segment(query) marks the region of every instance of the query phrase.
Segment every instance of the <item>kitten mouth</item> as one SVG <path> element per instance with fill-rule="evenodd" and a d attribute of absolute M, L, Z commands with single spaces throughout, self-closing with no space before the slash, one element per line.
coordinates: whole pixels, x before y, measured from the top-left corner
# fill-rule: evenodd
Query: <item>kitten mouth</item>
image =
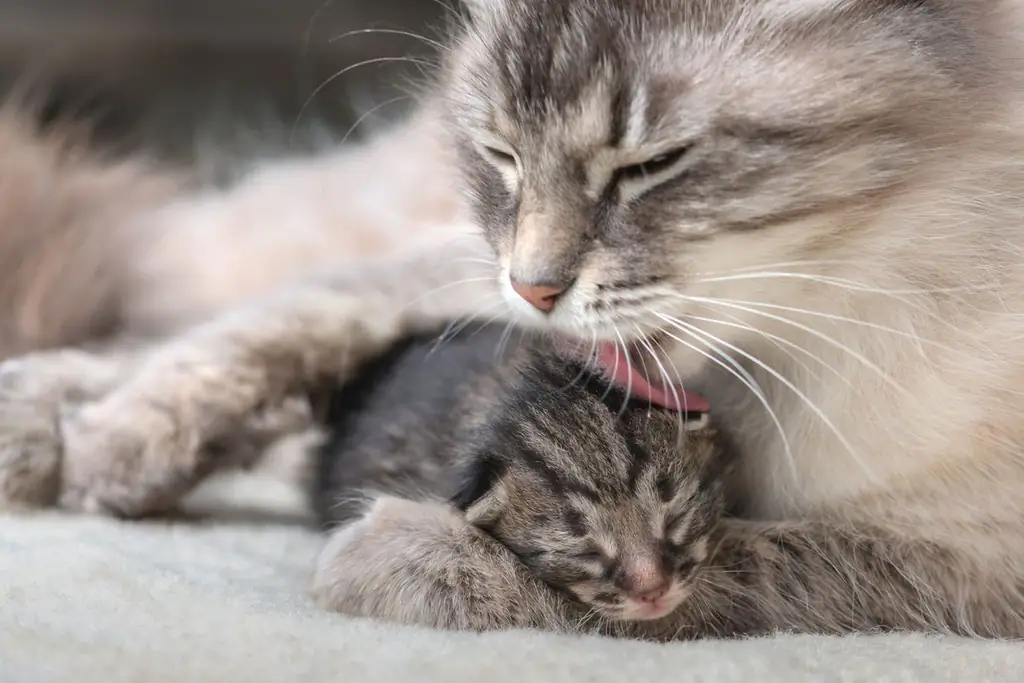
<path fill-rule="evenodd" d="M 631 398 L 647 401 L 654 405 L 680 412 L 700 414 L 708 412 L 710 407 L 708 401 L 697 393 L 687 389 L 680 384 L 669 384 L 659 380 L 649 378 L 639 371 L 630 356 L 629 350 L 613 342 L 601 342 L 596 349 L 596 363 L 600 369 L 615 386 L 627 392 Z"/>

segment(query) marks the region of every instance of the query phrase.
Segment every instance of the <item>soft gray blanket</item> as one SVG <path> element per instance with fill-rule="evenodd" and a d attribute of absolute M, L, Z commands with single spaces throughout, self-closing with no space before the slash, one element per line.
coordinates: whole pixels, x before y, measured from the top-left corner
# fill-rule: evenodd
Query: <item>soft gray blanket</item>
<path fill-rule="evenodd" d="M 579 682 L 638 683 L 702 681 L 717 683 L 798 683 L 802 681 L 965 683 L 1024 680 L 1024 645 L 911 635 L 839 638 L 786 636 L 741 642 L 704 642 L 664 645 L 519 632 L 480 635 L 420 630 L 340 617 L 317 610 L 304 593 L 308 575 L 322 539 L 315 534 L 283 523 L 127 523 L 49 514 L 0 518 L 0 683 L 226 683 L 413 682 L 462 683 Z M 276 491 L 276 501 L 285 509 L 297 502 L 288 492 Z"/>

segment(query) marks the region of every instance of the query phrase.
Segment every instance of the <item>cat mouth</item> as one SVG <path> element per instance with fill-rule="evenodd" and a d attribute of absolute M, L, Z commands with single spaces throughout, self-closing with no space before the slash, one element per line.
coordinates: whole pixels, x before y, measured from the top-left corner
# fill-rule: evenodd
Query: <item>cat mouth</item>
<path fill-rule="evenodd" d="M 654 405 L 683 413 L 700 415 L 708 412 L 710 407 L 707 399 L 679 384 L 670 384 L 660 380 L 646 377 L 637 367 L 631 356 L 629 348 L 613 342 L 600 342 L 595 349 L 595 363 L 611 383 L 626 392 L 632 398 L 648 402 Z"/>

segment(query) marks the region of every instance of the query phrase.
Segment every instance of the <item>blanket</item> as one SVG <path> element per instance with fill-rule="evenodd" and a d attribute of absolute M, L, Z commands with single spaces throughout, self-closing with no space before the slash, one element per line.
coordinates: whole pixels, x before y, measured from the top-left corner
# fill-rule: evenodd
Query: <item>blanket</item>
<path fill-rule="evenodd" d="M 299 494 L 264 481 L 214 482 L 191 499 L 189 510 L 203 518 L 173 521 L 127 522 L 49 513 L 0 517 L 0 683 L 309 683 L 412 682 L 465 683 L 628 682 L 799 683 L 803 681 L 961 683 L 1020 681 L 1024 676 L 1024 644 L 914 635 L 863 636 L 842 638 L 783 635 L 743 641 L 710 641 L 663 645 L 589 637 L 571 637 L 524 631 L 483 634 L 439 632 L 347 618 L 317 610 L 305 592 L 309 574 L 323 538 L 302 523 L 305 513 Z M 255 520 L 253 510 L 273 513 L 269 520 Z"/>

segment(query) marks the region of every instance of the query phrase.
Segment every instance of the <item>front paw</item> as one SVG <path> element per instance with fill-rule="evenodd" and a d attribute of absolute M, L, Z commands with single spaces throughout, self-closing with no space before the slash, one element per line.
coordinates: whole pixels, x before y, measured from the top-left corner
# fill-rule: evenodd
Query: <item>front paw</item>
<path fill-rule="evenodd" d="M 68 404 L 103 390 L 109 382 L 110 373 L 102 362 L 83 352 L 71 350 L 36 353 L 0 362 L 0 509 L 15 510 L 52 506 L 56 504 L 59 492 L 62 451 L 62 440 L 59 427 L 59 414 Z"/>
<path fill-rule="evenodd" d="M 377 498 L 360 519 L 334 532 L 318 560 L 312 587 L 313 596 L 321 607 L 351 616 L 368 617 L 412 625 L 461 630 L 495 630 L 526 627 L 560 631 L 571 630 L 566 602 L 538 580 L 505 548 L 466 521 L 456 510 L 440 502 L 415 502 L 389 497 Z"/>
<path fill-rule="evenodd" d="M 76 412 L 63 416 L 61 430 L 64 443 L 64 456 L 62 466 L 62 486 L 59 503 L 62 508 L 87 513 L 131 517 L 162 512 L 172 507 L 202 474 L 199 456 L 200 441 L 195 431 L 178 419 L 174 411 L 164 410 L 145 401 L 129 401 L 130 396 L 117 395 L 104 401 L 84 406 Z"/>

